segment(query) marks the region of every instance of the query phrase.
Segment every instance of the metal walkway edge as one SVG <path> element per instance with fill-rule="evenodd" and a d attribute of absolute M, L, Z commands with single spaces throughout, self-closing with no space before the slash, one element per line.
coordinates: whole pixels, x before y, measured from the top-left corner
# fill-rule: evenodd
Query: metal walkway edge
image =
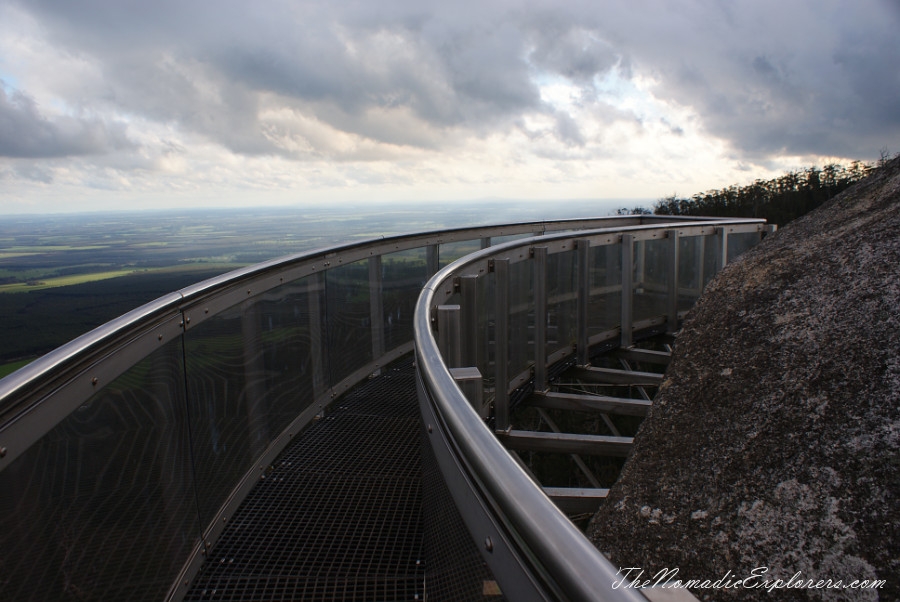
<path fill-rule="evenodd" d="M 424 600 L 424 579 L 420 447 L 420 421 L 416 399 L 414 370 L 411 357 L 344 395 L 333 404 L 326 416 L 308 427 L 288 446 L 269 471 L 246 498 L 208 556 L 184 600 L 190 601 L 325 600 Z"/>

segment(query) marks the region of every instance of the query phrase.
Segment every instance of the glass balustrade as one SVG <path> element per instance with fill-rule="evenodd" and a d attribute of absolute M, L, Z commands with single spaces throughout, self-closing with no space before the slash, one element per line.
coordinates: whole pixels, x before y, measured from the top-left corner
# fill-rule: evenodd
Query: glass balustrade
<path fill-rule="evenodd" d="M 535 373 L 623 330 L 631 331 L 631 320 L 669 319 L 673 297 L 679 310 L 687 309 L 718 268 L 760 239 L 761 221 L 731 221 L 723 248 L 722 223 L 678 221 L 677 264 L 674 268 L 666 221 L 631 217 L 486 227 L 381 239 L 261 264 L 176 293 L 159 312 L 86 334 L 78 351 L 60 350 L 0 382 L 0 586 L 10 599 L 176 599 L 232 511 L 295 432 L 326 410 L 331 399 L 411 348 L 414 334 L 420 347 L 436 335 L 438 307 L 455 306 L 456 341 L 449 339 L 462 367 L 476 368 L 481 407 L 462 397 L 472 416 L 444 403 L 461 393 L 452 378 L 442 381 L 446 360 L 419 348 L 420 375 L 431 413 L 422 420 L 444 436 L 464 473 L 447 472 L 446 450 L 434 452 L 434 465 L 441 469 L 441 504 L 467 486 L 466 503 L 452 512 L 469 530 L 467 546 L 502 562 L 489 565 L 504 590 L 519 570 L 544 572 L 537 585 L 568 588 L 572 574 L 543 555 L 542 538 L 556 546 L 555 524 L 567 546 L 574 536 L 553 520 L 523 517 L 506 477 L 490 471 L 509 469 L 508 457 L 495 438 L 473 440 L 458 425 L 496 424 L 510 393 L 529 385 Z M 487 543 L 472 526 L 484 520 L 503 527 Z M 480 590 L 491 574 L 478 567 L 464 591 Z M 628 252 L 623 253 L 622 232 L 630 233 Z M 510 537 L 520 543 L 504 551 Z M 550 233 L 579 228 L 576 234 Z M 483 567 L 469 558 L 463 565 Z"/>

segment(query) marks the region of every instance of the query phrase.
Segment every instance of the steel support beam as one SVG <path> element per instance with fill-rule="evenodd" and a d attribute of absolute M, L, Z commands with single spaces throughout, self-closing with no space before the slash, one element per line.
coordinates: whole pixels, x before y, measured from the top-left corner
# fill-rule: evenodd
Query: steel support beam
<path fill-rule="evenodd" d="M 620 437 L 563 433 L 553 433 L 530 431 L 511 430 L 506 433 L 497 435 L 502 443 L 511 450 L 518 450 L 556 453 L 610 456 L 625 457 L 629 454 L 634 439 L 630 437 Z"/>
<path fill-rule="evenodd" d="M 552 392 L 534 393 L 526 402 L 534 407 L 574 411 L 596 411 L 621 415 L 646 416 L 651 406 L 651 402 L 643 399 L 636 399 L 612 397 L 608 396 Z"/>
<path fill-rule="evenodd" d="M 644 363 L 667 366 L 671 361 L 672 354 L 670 352 L 649 350 L 637 348 L 631 348 L 627 349 L 620 349 L 616 351 L 616 355 L 621 358 L 628 360 L 636 361 Z"/>
<path fill-rule="evenodd" d="M 565 514 L 580 514 L 595 513 L 608 495 L 609 489 L 601 488 L 577 488 L 543 487 L 544 492 L 557 506 Z"/>
<path fill-rule="evenodd" d="M 617 384 L 623 384 L 637 386 L 658 386 L 662 381 L 665 375 L 657 373 L 594 367 L 576 367 L 574 373 L 577 378 L 594 382 Z"/>
<path fill-rule="evenodd" d="M 600 488 L 600 482 L 578 454 L 571 454 L 571 457 L 574 462 L 593 487 Z M 555 433 L 563 432 L 548 414 L 542 409 L 538 407 L 538 412 L 541 418 L 551 429 Z"/>

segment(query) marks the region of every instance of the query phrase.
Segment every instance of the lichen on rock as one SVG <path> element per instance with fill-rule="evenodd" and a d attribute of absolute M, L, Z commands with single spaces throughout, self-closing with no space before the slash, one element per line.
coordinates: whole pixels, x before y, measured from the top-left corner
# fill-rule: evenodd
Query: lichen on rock
<path fill-rule="evenodd" d="M 764 566 L 769 577 L 788 578 L 800 571 L 804 579 L 887 580 L 882 589 L 784 589 L 771 599 L 824 600 L 900 600 L 900 159 L 895 159 L 856 186 L 774 234 L 717 275 L 688 317 L 661 389 L 635 441 L 634 449 L 607 501 L 590 526 L 589 535 L 617 566 L 644 567 L 649 573 L 678 566 L 680 578 L 716 579 L 727 573 L 744 577 Z M 701 600 L 757 600 L 761 592 L 739 588 L 694 591 Z"/>

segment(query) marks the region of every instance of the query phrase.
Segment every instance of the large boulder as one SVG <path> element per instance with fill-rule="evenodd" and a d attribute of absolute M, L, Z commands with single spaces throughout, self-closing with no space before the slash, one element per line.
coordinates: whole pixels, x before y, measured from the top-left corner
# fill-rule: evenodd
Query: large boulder
<path fill-rule="evenodd" d="M 786 226 L 722 271 L 709 286 L 685 322 L 663 385 L 636 439 L 633 452 L 604 506 L 589 527 L 589 536 L 617 566 L 643 568 L 642 580 L 654 579 L 667 569 L 680 580 L 751 579 L 731 588 L 691 589 L 703 600 L 900 600 L 900 162 L 898 158 L 823 206 Z M 742 587 L 776 579 L 813 587 L 761 590 Z M 887 580 L 880 589 L 843 589 L 854 580 Z"/>

